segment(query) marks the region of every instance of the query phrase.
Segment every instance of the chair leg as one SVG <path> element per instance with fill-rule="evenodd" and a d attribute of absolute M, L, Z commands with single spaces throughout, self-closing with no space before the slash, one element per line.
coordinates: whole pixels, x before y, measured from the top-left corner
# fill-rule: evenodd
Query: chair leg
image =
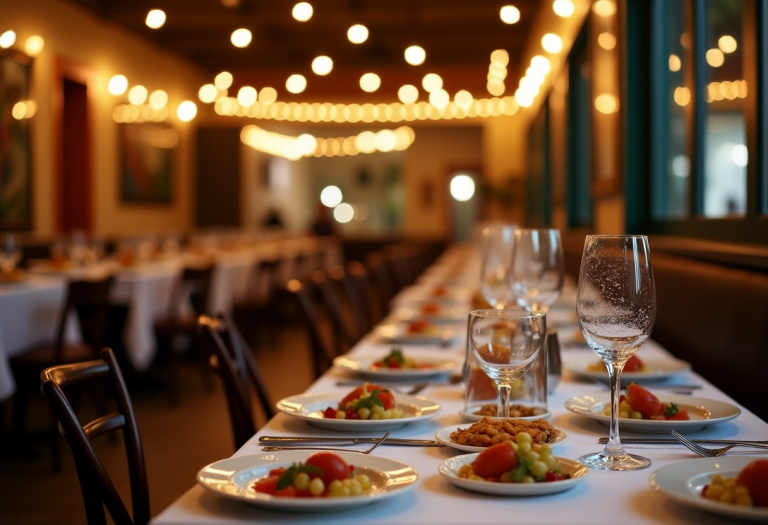
<path fill-rule="evenodd" d="M 49 437 L 51 456 L 51 461 L 52 471 L 59 474 L 62 470 L 62 459 L 60 438 L 61 439 L 58 428 L 58 419 L 51 409 L 50 412 L 50 437 Z"/>

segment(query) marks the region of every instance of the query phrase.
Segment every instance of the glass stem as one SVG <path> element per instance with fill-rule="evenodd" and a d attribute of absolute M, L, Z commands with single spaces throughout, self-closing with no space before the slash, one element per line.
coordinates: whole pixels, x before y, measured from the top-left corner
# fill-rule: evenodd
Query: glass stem
<path fill-rule="evenodd" d="M 608 444 L 606 446 L 603 453 L 609 456 L 625 455 L 625 452 L 620 442 L 619 431 L 619 398 L 621 373 L 624 367 L 625 361 L 618 363 L 607 362 L 606 365 L 609 373 L 611 390 L 611 418 Z"/>
<path fill-rule="evenodd" d="M 504 385 L 498 384 L 498 402 L 497 411 L 498 417 L 509 418 L 509 401 L 511 393 L 511 385 Z"/>

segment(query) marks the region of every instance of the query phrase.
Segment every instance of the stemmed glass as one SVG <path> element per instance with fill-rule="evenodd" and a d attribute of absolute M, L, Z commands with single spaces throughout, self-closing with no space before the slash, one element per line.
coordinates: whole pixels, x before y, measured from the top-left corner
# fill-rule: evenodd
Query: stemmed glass
<path fill-rule="evenodd" d="M 647 237 L 626 235 L 608 236 L 587 236 L 582 258 L 577 297 L 577 313 L 580 330 L 588 344 L 604 361 L 609 373 L 611 389 L 611 412 L 610 435 L 608 443 L 602 452 L 581 456 L 580 461 L 591 468 L 616 471 L 641 469 L 650 466 L 651 461 L 643 457 L 626 453 L 620 443 L 618 414 L 620 379 L 624 365 L 648 338 L 652 330 L 656 313 L 655 287 Z"/>
<path fill-rule="evenodd" d="M 496 383 L 498 390 L 498 417 L 509 417 L 509 402 L 512 384 L 529 369 L 543 347 L 546 339 L 546 319 L 544 313 L 534 313 L 517 310 L 476 310 L 469 313 L 468 343 L 474 358 L 482 370 Z"/>
<path fill-rule="evenodd" d="M 508 278 L 512 260 L 515 226 L 503 224 L 487 225 L 482 232 L 482 254 L 481 291 L 484 297 L 493 308 L 502 309 L 515 301 L 511 290 Z"/>
<path fill-rule="evenodd" d="M 562 292 L 564 277 L 564 263 L 563 252 L 559 230 L 553 229 L 517 229 L 515 233 L 514 250 L 510 280 L 515 299 L 518 305 L 529 311 L 546 313 Z"/>
<path fill-rule="evenodd" d="M 21 258 L 21 249 L 17 237 L 13 234 L 6 234 L 0 253 L 0 271 L 6 276 L 10 276 L 13 272 Z"/>

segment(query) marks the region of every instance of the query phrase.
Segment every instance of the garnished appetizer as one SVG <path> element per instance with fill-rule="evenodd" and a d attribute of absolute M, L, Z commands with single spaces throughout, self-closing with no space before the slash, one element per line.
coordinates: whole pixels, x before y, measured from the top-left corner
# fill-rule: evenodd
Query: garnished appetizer
<path fill-rule="evenodd" d="M 375 370 L 383 368 L 388 369 L 427 369 L 435 367 L 430 364 L 417 362 L 415 359 L 405 356 L 400 348 L 393 348 L 388 356 L 379 361 L 377 361 L 371 365 L 371 369 Z"/>
<path fill-rule="evenodd" d="M 324 418 L 333 419 L 359 419 L 368 420 L 399 419 L 404 417 L 404 411 L 396 406 L 394 395 L 384 387 L 370 384 L 366 383 L 356 388 L 346 396 L 342 400 L 336 408 L 330 407 L 323 412 Z"/>
<path fill-rule="evenodd" d="M 653 368 L 645 364 L 635 354 L 627 362 L 622 372 L 628 372 L 632 373 L 641 372 L 649 372 L 653 370 Z M 605 364 L 601 361 L 592 364 L 588 366 L 588 370 L 601 372 L 606 370 Z"/>
<path fill-rule="evenodd" d="M 435 314 L 440 312 L 441 308 L 439 304 L 435 302 L 427 302 L 422 304 L 421 308 L 421 312 L 427 314 Z"/>
<path fill-rule="evenodd" d="M 740 506 L 747 506 L 768 507 L 768 460 L 758 460 L 747 464 L 736 477 L 726 477 L 722 474 L 715 475 L 710 484 L 704 486 L 702 490 L 702 496 L 707 499 Z"/>
<path fill-rule="evenodd" d="M 418 320 L 410 323 L 407 328 L 408 333 L 417 334 L 426 334 L 438 332 L 437 331 L 436 327 L 432 325 L 429 321 L 423 320 Z"/>
<path fill-rule="evenodd" d="M 353 475 L 354 467 L 347 464 L 339 455 L 329 452 L 319 452 L 310 456 L 305 463 L 295 463 L 287 469 L 283 467 L 271 470 L 268 476 L 260 479 L 254 483 L 253 487 L 256 492 L 282 497 L 334 497 L 355 496 L 368 494 L 375 488 L 366 474 Z"/>
<path fill-rule="evenodd" d="M 529 483 L 558 481 L 571 478 L 569 474 L 562 474 L 558 468 L 557 459 L 552 454 L 551 447 L 547 444 L 533 444 L 531 435 L 525 432 L 519 432 L 515 441 L 507 440 L 491 446 L 480 453 L 471 465 L 464 465 L 459 469 L 458 476 L 464 478 L 494 482 L 511 483 Z"/>
<path fill-rule="evenodd" d="M 632 382 L 627 388 L 627 395 L 621 395 L 619 402 L 619 417 L 627 419 L 668 420 L 677 421 L 690 419 L 689 415 L 687 411 L 679 408 L 677 404 L 673 403 L 662 403 L 657 397 L 647 390 Z M 603 415 L 610 415 L 610 405 L 607 405 L 603 411 Z"/>
<path fill-rule="evenodd" d="M 448 294 L 448 290 L 445 286 L 441 285 L 437 285 L 439 286 L 434 287 L 432 291 L 433 296 L 440 297 L 446 296 Z"/>

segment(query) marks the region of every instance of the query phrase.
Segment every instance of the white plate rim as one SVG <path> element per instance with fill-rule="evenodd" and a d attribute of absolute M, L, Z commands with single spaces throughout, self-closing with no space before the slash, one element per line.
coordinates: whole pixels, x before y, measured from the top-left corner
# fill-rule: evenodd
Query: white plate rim
<path fill-rule="evenodd" d="M 309 451 L 279 451 L 268 453 L 264 452 L 245 456 L 237 456 L 217 461 L 199 470 L 196 476 L 196 481 L 206 489 L 222 496 L 254 505 L 279 510 L 307 511 L 316 510 L 330 511 L 363 506 L 387 499 L 414 489 L 420 482 L 420 476 L 416 470 L 404 463 L 379 456 L 361 454 L 353 452 L 337 452 L 345 461 L 355 466 L 367 467 L 386 473 L 390 471 L 399 471 L 402 477 L 414 476 L 410 483 L 395 484 L 387 490 L 374 492 L 366 497 L 322 498 L 284 498 L 261 494 L 244 489 L 232 479 L 238 474 L 251 469 L 265 467 L 274 468 L 291 464 L 297 461 L 305 460 L 313 453 Z M 248 484 L 259 478 L 254 477 Z"/>
<path fill-rule="evenodd" d="M 673 358 L 649 357 L 641 360 L 651 366 L 660 367 L 649 372 L 622 372 L 622 383 L 627 384 L 631 381 L 641 382 L 648 381 L 659 381 L 691 370 L 693 366 L 689 362 Z M 588 365 L 596 363 L 601 359 L 595 355 L 589 356 L 577 356 L 564 361 L 564 369 L 578 376 L 607 381 L 608 377 L 607 371 L 594 371 L 587 368 Z M 674 365 L 678 366 L 675 368 L 662 368 L 666 365 Z"/>
<path fill-rule="evenodd" d="M 694 477 L 710 474 L 721 473 L 732 475 L 738 472 L 748 464 L 758 459 L 754 456 L 723 456 L 715 458 L 700 458 L 681 461 L 661 467 L 651 474 L 649 481 L 652 487 L 657 491 L 681 503 L 718 514 L 743 519 L 768 520 L 768 509 L 757 507 L 740 507 L 733 505 L 722 504 L 708 500 L 692 492 L 688 485 Z"/>
<path fill-rule="evenodd" d="M 473 480 L 459 477 L 455 472 L 463 465 L 472 463 L 479 453 L 450 457 L 439 465 L 438 472 L 450 482 L 464 489 L 487 494 L 513 496 L 531 496 L 552 494 L 568 490 L 585 480 L 589 472 L 588 468 L 576 461 L 561 457 L 556 457 L 559 465 L 564 465 L 577 470 L 579 475 L 566 480 L 552 482 L 530 483 L 508 483 L 490 482 L 483 480 Z"/>
<path fill-rule="evenodd" d="M 297 412 L 310 403 L 328 402 L 330 404 L 337 404 L 344 397 L 345 393 L 304 393 L 282 399 L 275 405 L 278 411 L 290 417 L 306 421 L 314 426 L 332 430 L 354 432 L 377 431 L 383 429 L 392 429 L 399 428 L 408 424 L 429 419 L 439 414 L 442 409 L 441 405 L 424 397 L 401 394 L 395 396 L 397 404 L 406 404 L 415 405 L 420 409 L 428 409 L 426 413 L 417 416 L 397 419 L 377 420 L 348 420 L 328 419 L 309 416 L 305 414 Z M 294 409 L 289 408 L 289 403 L 298 404 Z"/>
<path fill-rule="evenodd" d="M 459 415 L 466 421 L 470 422 L 474 422 L 481 421 L 485 417 L 490 417 L 495 420 L 500 419 L 505 419 L 500 417 L 482 416 L 474 414 L 468 412 L 466 407 L 459 411 Z M 552 415 L 551 411 L 548 410 L 542 414 L 538 415 L 521 417 L 511 418 L 512 419 L 521 419 L 531 421 L 535 420 L 540 419 L 548 420 Z M 477 408 L 476 406 L 471 408 Z"/>
<path fill-rule="evenodd" d="M 649 433 L 666 433 L 676 430 L 680 432 L 692 432 L 711 425 L 729 421 L 739 416 L 742 412 L 738 407 L 727 402 L 680 394 L 659 393 L 657 396 L 662 403 L 671 402 L 680 405 L 700 405 L 712 411 L 714 406 L 719 405 L 721 409 L 730 408 L 731 412 L 727 415 L 710 419 L 673 421 L 620 419 L 619 426 L 624 430 Z M 565 408 L 576 414 L 599 421 L 604 424 L 609 424 L 611 417 L 590 411 L 597 404 L 603 404 L 610 401 L 610 394 L 609 392 L 570 397 L 565 403 Z M 592 399 L 591 404 L 588 405 L 587 399 Z"/>
<path fill-rule="evenodd" d="M 460 424 L 443 428 L 435 433 L 436 440 L 449 447 L 468 452 L 481 452 L 489 447 L 482 447 L 463 445 L 450 441 L 450 434 L 462 427 L 466 428 L 470 425 L 464 424 Z M 566 442 L 568 438 L 568 434 L 564 431 L 560 429 L 556 429 L 561 431 L 562 438 L 554 442 L 549 443 L 552 448 L 559 446 Z"/>
<path fill-rule="evenodd" d="M 429 369 L 385 369 L 371 370 L 369 366 L 379 358 L 373 357 L 362 357 L 357 359 L 342 355 L 334 359 L 333 365 L 354 372 L 358 374 L 373 377 L 396 379 L 409 379 L 444 374 L 460 367 L 458 360 L 434 356 L 421 356 L 413 357 L 419 362 L 430 362 L 440 363 L 439 365 Z"/>
<path fill-rule="evenodd" d="M 410 322 L 395 321 L 383 323 L 377 326 L 375 330 L 376 335 L 388 343 L 405 344 L 439 344 L 444 341 L 450 341 L 456 338 L 459 334 L 461 328 L 458 324 L 442 323 L 432 323 L 439 329 L 437 333 L 414 333 L 408 332 L 405 328 Z M 396 334 L 389 336 L 382 333 L 382 329 L 388 326 L 396 326 Z"/>

